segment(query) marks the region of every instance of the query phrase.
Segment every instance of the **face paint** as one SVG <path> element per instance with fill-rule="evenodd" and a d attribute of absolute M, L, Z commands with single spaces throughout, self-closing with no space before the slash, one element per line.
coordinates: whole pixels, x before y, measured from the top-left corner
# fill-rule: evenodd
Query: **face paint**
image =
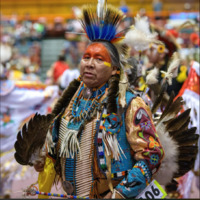
<path fill-rule="evenodd" d="M 107 67 L 111 67 L 111 63 L 105 62 L 104 61 L 104 65 L 109 66 Z"/>
<path fill-rule="evenodd" d="M 83 82 L 88 86 L 86 87 L 98 87 L 102 85 L 104 83 L 108 81 L 111 76 L 112 75 L 116 73 L 116 70 L 111 67 L 111 60 L 110 55 L 107 49 L 103 44 L 99 43 L 94 43 L 90 45 L 89 45 L 85 52 L 81 61 L 81 64 L 80 71 Z"/>

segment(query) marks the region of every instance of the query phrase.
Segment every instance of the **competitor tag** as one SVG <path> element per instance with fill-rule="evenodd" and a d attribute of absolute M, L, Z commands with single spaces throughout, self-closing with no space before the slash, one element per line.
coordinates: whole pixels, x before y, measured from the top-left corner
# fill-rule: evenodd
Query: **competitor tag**
<path fill-rule="evenodd" d="M 138 199 L 164 199 L 167 195 L 167 194 L 158 182 L 154 179 L 142 192 L 143 193 L 141 193 L 135 198 Z"/>

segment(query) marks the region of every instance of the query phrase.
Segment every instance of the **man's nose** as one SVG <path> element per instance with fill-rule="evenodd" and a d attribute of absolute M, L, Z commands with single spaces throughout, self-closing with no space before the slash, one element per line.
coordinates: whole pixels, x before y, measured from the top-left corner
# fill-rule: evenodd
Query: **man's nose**
<path fill-rule="evenodd" d="M 88 61 L 88 66 L 90 67 L 94 67 L 94 58 L 90 58 Z"/>

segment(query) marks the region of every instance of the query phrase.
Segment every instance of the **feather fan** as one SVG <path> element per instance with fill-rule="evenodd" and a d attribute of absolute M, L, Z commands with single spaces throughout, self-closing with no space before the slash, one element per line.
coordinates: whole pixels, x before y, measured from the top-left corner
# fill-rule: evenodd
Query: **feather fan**
<path fill-rule="evenodd" d="M 182 97 L 178 97 L 175 101 L 173 101 L 174 97 L 174 93 L 172 93 L 165 109 L 160 118 L 157 122 L 156 127 L 156 131 L 158 135 L 164 151 L 165 152 L 165 156 L 162 162 L 159 170 L 154 177 L 160 184 L 165 185 L 169 185 L 173 182 L 173 178 L 179 177 L 183 175 L 193 168 L 195 160 L 198 150 L 198 144 L 197 146 L 199 136 L 196 132 L 196 127 L 191 127 L 193 128 L 188 129 L 188 125 L 190 120 L 190 109 L 189 109 L 178 115 L 182 109 L 183 101 Z"/>
<path fill-rule="evenodd" d="M 14 146 L 16 151 L 15 155 L 14 155 L 17 162 L 22 165 L 28 165 L 32 166 L 34 161 L 31 160 L 31 157 L 33 157 L 33 154 L 36 159 L 39 157 L 40 150 L 43 146 L 45 142 L 46 137 L 48 128 L 50 124 L 54 117 L 54 114 L 42 115 L 36 113 L 34 117 L 27 123 L 29 124 L 24 124 L 24 125 L 17 135 L 17 141 L 16 141 Z"/>

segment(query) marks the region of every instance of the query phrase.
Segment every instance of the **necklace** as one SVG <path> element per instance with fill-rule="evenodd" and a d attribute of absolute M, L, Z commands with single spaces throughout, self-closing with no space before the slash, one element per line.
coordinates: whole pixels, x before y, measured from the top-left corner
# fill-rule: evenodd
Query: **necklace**
<path fill-rule="evenodd" d="M 78 94 L 73 103 L 71 113 L 71 119 L 73 122 L 88 121 L 91 119 L 99 105 L 99 100 L 105 93 L 106 89 L 108 86 L 108 84 L 106 82 L 101 88 L 97 89 L 90 89 L 83 85 L 80 90 Z M 88 104 L 88 100 L 90 104 L 91 105 L 84 107 L 84 109 L 80 111 L 79 108 L 80 103 L 83 101 L 85 101 L 85 97 L 87 97 L 86 101 L 87 101 Z M 80 98 L 83 97 L 83 99 Z M 79 110 L 80 112 L 77 111 Z"/>

